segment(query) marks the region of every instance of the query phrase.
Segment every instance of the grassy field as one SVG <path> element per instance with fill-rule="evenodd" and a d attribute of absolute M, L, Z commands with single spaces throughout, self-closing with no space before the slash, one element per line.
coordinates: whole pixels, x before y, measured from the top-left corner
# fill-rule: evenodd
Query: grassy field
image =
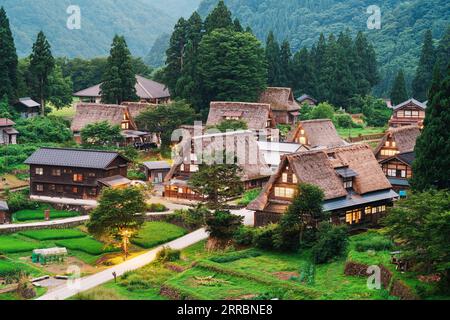
<path fill-rule="evenodd" d="M 147 222 L 139 232 L 137 236 L 132 241 L 132 243 L 146 249 L 158 246 L 158 245 L 166 243 L 178 238 L 186 234 L 187 232 L 186 230 L 173 224 L 168 223 L 164 222 Z"/>
<path fill-rule="evenodd" d="M 17 212 L 13 214 L 13 221 L 19 222 L 36 221 L 45 220 L 45 215 L 44 213 L 45 209 L 40 209 L 38 210 L 22 210 Z M 63 211 L 52 209 L 50 209 L 50 220 L 79 216 L 79 212 L 69 211 Z"/>
<path fill-rule="evenodd" d="M 28 274 L 35 276 L 41 275 L 42 273 L 40 269 L 33 267 L 25 263 L 15 261 L 5 258 L 4 259 L 0 259 L 0 277 L 4 277 L 16 274 L 19 272 L 25 272 Z"/>
<path fill-rule="evenodd" d="M 70 120 L 74 117 L 76 112 L 74 107 L 73 106 L 69 106 L 64 108 L 58 109 L 54 108 L 50 115 L 57 116 L 61 117 L 65 119 Z"/>
<path fill-rule="evenodd" d="M 123 299 L 140 300 L 147 299 L 152 300 L 168 298 L 159 294 L 160 285 L 176 291 L 183 297 L 198 299 L 270 299 L 274 298 L 294 300 L 308 299 L 329 300 L 376 300 L 399 299 L 390 295 L 386 289 L 374 290 L 367 288 L 367 277 L 345 276 L 344 271 L 347 261 L 353 261 L 371 265 L 384 265 L 393 272 L 395 279 L 400 279 L 416 292 L 419 286 L 424 299 L 450 299 L 432 293 L 433 285 L 421 283 L 417 278 L 417 274 L 411 272 L 405 273 L 397 272 L 390 262 L 390 251 L 395 249 L 380 231 L 371 231 L 351 237 L 347 257 L 337 259 L 327 264 L 315 265 L 311 262 L 311 256 L 308 250 L 297 253 L 282 253 L 253 249 L 214 253 L 204 250 L 205 242 L 200 242 L 182 251 L 181 260 L 166 265 L 154 263 L 136 271 L 127 273 L 125 277 L 118 279 L 117 283 L 111 282 L 91 291 L 88 298 L 94 300 L 105 294 Z M 367 250 L 367 248 L 378 248 L 375 250 Z"/>
<path fill-rule="evenodd" d="M 0 237 L 0 253 L 5 254 L 14 253 L 29 252 L 31 255 L 31 251 L 37 248 L 41 248 L 43 244 L 36 242 L 23 240 L 19 238 L 14 235 L 5 235 Z"/>
<path fill-rule="evenodd" d="M 31 230 L 27 231 L 19 232 L 20 235 L 36 240 L 43 241 L 52 240 L 69 239 L 82 238 L 86 237 L 86 234 L 76 229 L 44 229 L 42 230 Z"/>
<path fill-rule="evenodd" d="M 71 250 L 79 251 L 95 256 L 99 256 L 106 253 L 111 252 L 118 251 L 118 249 L 116 248 L 105 247 L 103 243 L 96 240 L 90 237 L 82 237 L 84 238 L 69 239 L 57 240 L 55 243 L 57 246 L 64 247 Z"/>
<path fill-rule="evenodd" d="M 383 127 L 367 127 L 363 128 L 354 128 L 350 129 L 342 128 L 337 128 L 337 130 L 339 134 L 342 138 L 354 137 L 358 137 L 360 135 L 366 135 L 377 134 L 385 132 L 386 129 Z"/>

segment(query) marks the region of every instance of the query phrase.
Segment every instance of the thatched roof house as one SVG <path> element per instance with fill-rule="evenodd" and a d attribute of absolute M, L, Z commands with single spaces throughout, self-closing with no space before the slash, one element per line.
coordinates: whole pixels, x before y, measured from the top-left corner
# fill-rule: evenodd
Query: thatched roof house
<path fill-rule="evenodd" d="M 207 122 L 207 126 L 214 126 L 219 124 L 225 120 L 241 120 L 247 123 L 248 129 L 253 130 L 262 130 L 275 127 L 275 124 L 272 117 L 270 104 L 262 103 L 232 102 L 211 102 L 210 109 Z"/>
<path fill-rule="evenodd" d="M 229 159 L 237 159 L 237 163 L 241 169 L 241 180 L 244 182 L 246 189 L 259 187 L 269 179 L 271 171 L 265 160 L 263 155 L 259 149 L 255 135 L 252 131 L 238 131 L 227 133 L 208 134 L 201 136 L 192 137 L 181 142 L 176 149 L 176 156 L 172 167 L 165 179 L 166 185 L 165 196 L 198 200 L 198 196 L 192 193 L 188 186 L 188 181 L 191 174 L 197 171 L 199 164 L 214 160 L 213 162 L 226 163 L 227 159 L 222 158 L 224 152 L 228 155 Z"/>
<path fill-rule="evenodd" d="M 143 112 L 151 108 L 154 108 L 158 105 L 144 102 L 123 102 L 122 105 L 127 107 L 131 117 L 135 119 Z"/>
<path fill-rule="evenodd" d="M 170 102 L 170 95 L 169 91 L 165 85 L 143 77 L 136 74 L 136 82 L 135 87 L 137 96 L 139 97 L 140 101 L 157 104 Z M 101 83 L 91 87 L 72 94 L 76 97 L 78 97 L 84 102 L 97 103 L 101 103 Z"/>
<path fill-rule="evenodd" d="M 421 132 L 420 127 L 414 125 L 395 128 L 390 128 L 386 133 L 376 148 L 374 152 L 377 159 L 384 159 L 396 155 L 396 154 L 410 152 L 414 150 L 417 138 L 420 136 Z"/>
<path fill-rule="evenodd" d="M 106 121 L 112 125 L 119 125 L 124 130 L 137 130 L 136 126 L 127 107 L 119 105 L 98 104 L 88 103 L 81 103 L 76 106 L 76 113 L 71 126 L 71 130 L 75 133 L 79 133 L 85 127 L 89 124 L 92 124 L 97 122 Z"/>
<path fill-rule="evenodd" d="M 259 102 L 262 103 L 270 104 L 275 120 L 276 124 L 295 124 L 298 118 L 300 109 L 300 105 L 295 101 L 293 93 L 291 88 L 277 87 L 268 87 L 260 96 Z"/>
<path fill-rule="evenodd" d="M 296 191 L 296 186 L 300 182 L 316 185 L 322 189 L 326 198 L 323 205 L 324 211 L 329 211 L 333 213 L 337 222 L 342 220 L 354 224 L 364 221 L 363 213 L 367 207 L 377 206 L 377 213 L 385 213 L 385 206 L 398 195 L 391 190 L 392 186 L 385 176 L 368 145 L 349 145 L 340 147 L 309 151 L 286 155 L 283 157 L 277 173 L 273 175 L 258 198 L 249 205 L 248 209 L 256 211 L 255 218 L 256 224 L 260 225 L 269 222 L 277 221 L 291 203 Z M 347 217 L 348 210 L 356 210 L 356 216 Z"/>
<path fill-rule="evenodd" d="M 328 119 L 318 119 L 316 120 L 300 121 L 294 129 L 289 133 L 287 137 L 286 142 L 293 143 L 299 143 L 308 147 L 309 148 L 328 147 L 332 147 L 343 146 L 347 144 L 339 135 L 332 121 Z"/>

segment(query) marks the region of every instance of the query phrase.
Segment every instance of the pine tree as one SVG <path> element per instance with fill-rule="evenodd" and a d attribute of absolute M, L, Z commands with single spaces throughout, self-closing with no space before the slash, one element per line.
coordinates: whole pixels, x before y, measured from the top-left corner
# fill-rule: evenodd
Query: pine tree
<path fill-rule="evenodd" d="M 446 189 L 450 189 L 450 132 L 448 128 L 450 121 L 450 67 L 447 67 L 447 72 L 445 78 L 441 82 L 440 71 L 440 66 L 436 64 L 433 74 L 433 80 L 429 93 L 423 132 L 418 139 L 415 147 L 416 159 L 413 164 L 413 169 L 414 175 L 412 181 L 412 188 L 418 191 L 423 191 L 431 188 Z"/>
<path fill-rule="evenodd" d="M 45 103 L 48 93 L 48 88 L 47 90 L 49 76 L 53 70 L 55 63 L 51 50 L 51 47 L 44 33 L 42 31 L 38 33 L 37 39 L 33 46 L 32 52 L 30 56 L 29 72 L 30 76 L 32 90 L 35 98 L 39 100 L 41 104 L 41 113 L 43 117 L 45 114 Z"/>
<path fill-rule="evenodd" d="M 225 4 L 223 0 L 220 0 L 217 5 L 205 19 L 205 29 L 206 33 L 211 33 L 213 30 L 221 28 L 229 29 L 233 29 L 235 26 L 232 19 L 232 14 L 229 10 Z"/>
<path fill-rule="evenodd" d="M 124 37 L 116 35 L 113 40 L 110 52 L 110 56 L 108 58 L 106 71 L 103 77 L 103 82 L 101 86 L 102 103 L 120 104 L 124 101 L 137 101 L 138 99 L 135 88 L 136 82 L 136 76 L 133 70 L 132 63 L 132 57 Z"/>
<path fill-rule="evenodd" d="M 316 97 L 315 75 L 316 76 L 313 68 L 313 62 L 307 48 L 304 47 L 299 51 L 294 54 L 291 71 L 293 80 L 292 85 L 297 95 L 308 94 Z"/>
<path fill-rule="evenodd" d="M 363 32 L 358 32 L 354 42 L 354 48 L 356 57 L 355 65 L 353 70 L 355 77 L 356 85 L 357 89 L 357 93 L 363 96 L 369 94 L 371 90 L 371 88 L 379 82 L 379 76 L 377 68 L 377 63 L 375 51 L 373 47 L 367 40 Z"/>
<path fill-rule="evenodd" d="M 234 31 L 239 32 L 244 32 L 244 30 L 238 18 L 235 18 L 234 22 L 233 20 L 234 27 Z"/>
<path fill-rule="evenodd" d="M 17 72 L 18 66 L 18 57 L 17 55 L 13 37 L 10 27 L 9 20 L 3 7 L 1 7 L 0 10 L 0 97 L 4 97 L 5 93 L 8 97 L 10 102 L 14 101 L 17 95 L 18 81 L 18 76 Z"/>
<path fill-rule="evenodd" d="M 439 63 L 440 67 L 441 74 L 444 75 L 446 71 L 447 66 L 450 64 L 450 26 L 449 26 L 439 42 L 436 52 L 436 62 Z"/>
<path fill-rule="evenodd" d="M 404 73 L 402 69 L 401 68 L 398 72 L 393 84 L 390 94 L 390 98 L 391 98 L 393 104 L 396 105 L 408 100 L 408 96 L 406 86 L 404 75 Z"/>
<path fill-rule="evenodd" d="M 291 87 L 292 85 L 291 69 L 292 63 L 291 64 L 292 54 L 290 44 L 286 39 L 281 45 L 280 50 L 280 68 L 279 85 L 283 87 Z"/>
<path fill-rule="evenodd" d="M 265 52 L 267 64 L 268 74 L 268 86 L 280 86 L 281 79 L 281 69 L 280 52 L 280 48 L 278 43 L 272 31 L 271 30 L 267 38 Z"/>
<path fill-rule="evenodd" d="M 412 89 L 414 98 L 420 101 L 425 101 L 427 96 L 427 92 L 430 86 L 433 76 L 433 67 L 435 63 L 435 53 L 433 45 L 432 32 L 428 29 L 425 34 L 419 64 L 416 70 L 416 73 L 412 83 Z"/>
<path fill-rule="evenodd" d="M 327 99 L 329 90 L 327 86 L 326 79 L 326 61 L 327 43 L 325 37 L 323 33 L 321 33 L 317 45 L 313 47 L 311 52 L 313 57 L 314 69 L 316 73 L 317 77 L 316 96 L 315 96 L 318 100 L 323 101 Z"/>
<path fill-rule="evenodd" d="M 336 42 L 336 63 L 332 81 L 330 84 L 332 89 L 332 99 L 329 101 L 333 104 L 344 108 L 348 108 L 348 101 L 356 92 L 356 88 L 354 76 L 352 72 L 354 69 L 356 60 L 352 40 L 349 34 L 341 33 Z"/>
<path fill-rule="evenodd" d="M 186 37 L 188 25 L 187 21 L 183 18 L 180 18 L 174 28 L 174 30 L 171 36 L 169 47 L 166 52 L 166 65 L 164 69 L 164 76 L 163 74 L 164 81 L 172 95 L 176 96 L 176 88 L 177 82 L 181 75 L 184 59 L 184 52 L 187 41 Z"/>

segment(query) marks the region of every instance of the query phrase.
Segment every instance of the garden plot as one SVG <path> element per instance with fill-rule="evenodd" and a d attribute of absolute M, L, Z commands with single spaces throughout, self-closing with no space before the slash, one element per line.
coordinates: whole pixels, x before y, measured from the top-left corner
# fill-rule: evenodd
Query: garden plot
<path fill-rule="evenodd" d="M 186 230 L 176 225 L 164 222 L 146 222 L 142 228 L 134 239 L 132 239 L 132 243 L 140 247 L 148 249 L 169 242 L 185 235 L 187 232 Z"/>
<path fill-rule="evenodd" d="M 17 212 L 13 214 L 13 220 L 19 222 L 39 221 L 45 219 L 45 209 L 38 209 L 36 210 L 22 210 Z M 60 219 L 73 217 L 81 215 L 77 212 L 73 211 L 63 211 L 52 209 L 50 209 L 50 220 L 56 219 Z"/>
<path fill-rule="evenodd" d="M 87 236 L 86 234 L 76 229 L 45 229 L 41 230 L 34 230 L 19 232 L 20 235 L 36 240 L 42 241 L 55 240 L 68 239 L 83 238 Z"/>
<path fill-rule="evenodd" d="M 10 254 L 28 252 L 31 256 L 31 251 L 35 249 L 42 248 L 44 244 L 23 240 L 13 235 L 9 235 L 7 236 L 0 236 L 0 253 L 5 254 Z"/>

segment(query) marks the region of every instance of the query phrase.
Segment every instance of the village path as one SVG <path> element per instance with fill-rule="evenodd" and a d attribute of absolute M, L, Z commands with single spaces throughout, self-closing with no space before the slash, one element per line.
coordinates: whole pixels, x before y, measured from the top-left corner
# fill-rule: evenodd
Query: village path
<path fill-rule="evenodd" d="M 175 240 L 153 249 L 143 254 L 122 263 L 116 266 L 107 269 L 98 273 L 80 279 L 76 286 L 63 285 L 40 297 L 36 300 L 65 300 L 81 292 L 91 289 L 114 279 L 113 273 L 115 272 L 116 276 L 119 277 L 128 271 L 132 271 L 140 268 L 152 262 L 156 257 L 157 252 L 159 251 L 164 247 L 168 247 L 180 250 L 188 247 L 200 241 L 207 239 L 208 235 L 204 228 L 202 228 Z M 244 224 L 252 226 L 254 221 L 253 218 L 253 212 L 245 209 L 240 210 L 232 210 L 233 214 L 244 216 Z"/>

